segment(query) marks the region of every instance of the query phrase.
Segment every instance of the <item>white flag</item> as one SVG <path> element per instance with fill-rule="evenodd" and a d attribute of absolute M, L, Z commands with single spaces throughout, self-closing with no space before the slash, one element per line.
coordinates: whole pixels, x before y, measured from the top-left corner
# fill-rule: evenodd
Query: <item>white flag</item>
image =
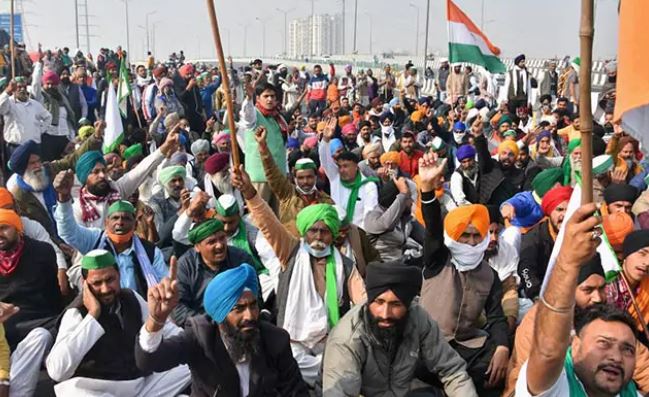
<path fill-rule="evenodd" d="M 108 83 L 105 118 L 106 126 L 104 136 L 103 151 L 105 154 L 114 151 L 119 145 L 123 139 L 124 133 L 123 135 L 124 130 L 118 104 L 118 101 L 115 90 L 112 83 Z"/>

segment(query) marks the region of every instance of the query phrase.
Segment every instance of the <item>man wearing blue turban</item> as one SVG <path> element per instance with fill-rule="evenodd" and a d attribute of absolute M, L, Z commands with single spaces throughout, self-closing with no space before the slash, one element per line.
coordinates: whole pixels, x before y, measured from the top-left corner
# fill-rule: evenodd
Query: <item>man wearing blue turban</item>
<path fill-rule="evenodd" d="M 204 295 L 205 314 L 192 317 L 187 320 L 184 333 L 169 337 L 163 336 L 163 328 L 168 316 L 178 302 L 178 286 L 175 277 L 175 263 L 170 270 L 170 276 L 148 292 L 149 317 L 141 330 L 135 349 L 136 365 L 144 372 L 158 372 L 186 363 L 192 372 L 192 393 L 196 395 L 256 396 L 271 394 L 281 396 L 309 396 L 308 391 L 292 353 L 288 332 L 265 321 L 259 321 L 258 286 L 256 271 L 252 266 L 245 263 L 220 273 L 210 281 Z"/>

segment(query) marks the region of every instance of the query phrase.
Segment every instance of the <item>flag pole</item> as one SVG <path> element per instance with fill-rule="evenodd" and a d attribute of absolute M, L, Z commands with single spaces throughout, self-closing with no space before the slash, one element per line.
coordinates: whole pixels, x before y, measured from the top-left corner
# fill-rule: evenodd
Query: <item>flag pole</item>
<path fill-rule="evenodd" d="M 649 340 L 649 328 L 648 328 L 643 315 L 639 308 L 637 303 L 633 292 L 628 282 L 623 270 L 621 270 L 620 273 L 621 279 L 630 296 L 632 305 L 638 317 L 638 321 L 642 326 L 645 337 Z"/>
<path fill-rule="evenodd" d="M 233 167 L 238 170 L 240 164 L 235 122 L 234 117 L 234 113 L 228 74 L 218 25 L 214 3 L 214 0 L 207 0 L 207 6 L 213 35 L 213 39 L 215 43 L 217 55 L 221 72 L 221 84 L 224 88 L 225 97 L 227 109 L 228 123 L 230 131 L 231 141 L 233 146 L 231 150 Z"/>
<path fill-rule="evenodd" d="M 582 191 L 581 204 L 593 202 L 592 159 L 592 135 L 593 125 L 591 105 L 591 82 L 592 48 L 594 32 L 593 22 L 594 18 L 593 0 L 581 0 L 581 16 L 579 36 L 580 38 L 580 59 L 579 76 L 580 88 L 579 97 L 579 119 L 581 139 L 581 156 L 582 168 L 581 172 L 582 182 Z"/>

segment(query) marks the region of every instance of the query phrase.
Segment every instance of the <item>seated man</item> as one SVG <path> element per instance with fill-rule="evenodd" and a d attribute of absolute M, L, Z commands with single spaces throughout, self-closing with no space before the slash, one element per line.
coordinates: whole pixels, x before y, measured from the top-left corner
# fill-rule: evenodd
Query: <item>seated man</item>
<path fill-rule="evenodd" d="M 97 228 L 89 228 L 79 225 L 74 219 L 71 198 L 71 191 L 74 174 L 70 171 L 63 171 L 56 176 L 54 184 L 57 194 L 58 203 L 55 210 L 55 218 L 59 234 L 66 242 L 76 248 L 82 255 L 98 248 L 106 249 L 114 254 L 120 271 L 120 283 L 122 288 L 132 289 L 142 296 L 146 295 L 147 288 L 154 285 L 166 275 L 167 268 L 160 250 L 155 245 L 134 235 L 136 224 L 135 209 L 130 202 L 122 200 L 116 201 L 108 207 L 105 217 L 104 230 Z M 79 266 L 73 266 L 69 271 L 71 283 L 81 289 L 82 283 Z"/>
<path fill-rule="evenodd" d="M 224 271 L 237 266 L 242 263 L 253 263 L 252 257 L 244 251 L 238 248 L 228 246 L 226 233 L 222 222 L 217 219 L 212 218 L 196 222 L 188 234 L 188 240 L 194 246 L 178 259 L 178 287 L 179 301 L 172 314 L 172 318 L 177 325 L 184 326 L 189 317 L 204 314 L 203 299 L 205 291 L 210 281 L 218 274 Z"/>
<path fill-rule="evenodd" d="M 279 219 L 296 237 L 295 220 L 296 214 L 307 205 L 319 203 L 333 204 L 333 200 L 328 195 L 317 188 L 317 167 L 315 162 L 308 158 L 300 158 L 295 164 L 293 172 L 294 184 L 292 184 L 286 176 L 275 163 L 266 143 L 266 131 L 262 126 L 254 133 L 261 155 L 261 159 L 267 181 L 271 189 L 279 201 Z"/>
<path fill-rule="evenodd" d="M 546 218 L 528 231 L 521 239 L 520 260 L 518 266 L 518 274 L 521 280 L 521 293 L 525 298 L 534 299 L 538 297 L 541 286 L 544 279 L 550 257 L 565 214 L 572 191 L 572 187 L 566 186 L 554 187 L 543 196 L 541 207 Z"/>
<path fill-rule="evenodd" d="M 32 396 L 36 388 L 42 361 L 52 342 L 52 336 L 49 331 L 54 327 L 62 307 L 62 302 L 57 279 L 56 257 L 53 249 L 47 243 L 34 240 L 23 235 L 23 226 L 19 216 L 13 211 L 0 208 L 0 299 L 2 312 L 14 312 L 12 316 L 3 322 L 5 336 L 11 350 L 11 369 L 9 385 L 11 395 L 22 396 Z"/>
<path fill-rule="evenodd" d="M 411 187 L 403 176 L 384 183 L 379 192 L 379 205 L 368 213 L 365 219 L 365 229 L 370 241 L 378 251 L 383 261 L 394 261 L 407 256 L 406 260 L 420 258 L 425 230 L 412 216 L 412 206 L 413 200 L 411 196 L 415 187 Z"/>
<path fill-rule="evenodd" d="M 427 370 L 439 377 L 447 396 L 468 397 L 477 395 L 471 379 L 467 374 L 465 362 L 446 341 L 437 324 L 422 307 L 412 301 L 419 291 L 421 280 L 420 271 L 415 267 L 407 266 L 401 261 L 383 263 L 373 263 L 368 266 L 366 281 L 368 302 L 351 309 L 329 335 L 324 355 L 323 396 L 329 397 L 365 395 L 369 397 L 389 394 L 395 396 L 406 396 L 411 390 L 417 367 L 423 364 Z"/>
<path fill-rule="evenodd" d="M 185 189 L 186 185 L 185 181 L 186 173 L 186 167 L 179 165 L 172 165 L 161 169 L 158 173 L 158 182 L 163 189 L 152 195 L 149 201 L 149 205 L 155 214 L 155 224 L 160 240 L 159 246 L 170 246 L 173 227 L 182 206 L 182 201 L 185 196 L 189 196 L 189 192 Z"/>
<path fill-rule="evenodd" d="M 134 348 L 138 332 L 149 316 L 149 311 L 145 302 L 139 295 L 128 289 L 120 287 L 120 273 L 116 260 L 110 252 L 97 248 L 83 256 L 81 268 L 84 280 L 83 290 L 69 306 L 63 315 L 55 343 L 46 360 L 46 366 L 49 376 L 58 383 L 55 387 L 56 396 L 96 395 L 101 394 L 131 396 L 176 395 L 190 384 L 190 370 L 185 366 L 178 366 L 163 372 L 155 373 L 139 370 L 135 363 Z M 164 324 L 164 332 L 168 337 L 182 331 L 170 322 Z"/>
<path fill-rule="evenodd" d="M 611 184 L 604 190 L 603 195 L 608 213 L 625 212 L 633 217 L 632 207 L 638 196 L 638 190 L 633 186 L 625 184 Z"/>
<path fill-rule="evenodd" d="M 485 252 L 489 244 L 489 213 L 484 205 L 469 205 L 452 210 L 442 222 L 440 203 L 435 198 L 435 190 L 440 187 L 446 161 L 438 163 L 434 154 L 426 154 L 419 165 L 422 193 L 422 209 L 427 231 L 427 236 L 424 245 L 424 280 L 421 292 L 421 305 L 439 325 L 447 341 L 469 364 L 467 369 L 480 396 L 499 396 L 509 357 L 509 342 L 507 325 L 501 304 L 503 296 L 502 286 L 497 274 L 485 259 Z M 481 324 L 483 312 L 486 316 L 486 325 Z"/>
<path fill-rule="evenodd" d="M 451 176 L 450 183 L 450 188 L 453 199 L 458 206 L 474 204 L 479 203 L 479 169 L 476 159 L 476 149 L 471 145 L 466 144 L 458 148 L 456 154 L 459 165 L 455 170 Z"/>
<path fill-rule="evenodd" d="M 244 170 L 240 169 L 233 173 L 232 180 L 233 186 L 241 191 L 254 222 L 258 226 L 272 248 L 279 260 L 281 268 L 276 294 L 277 316 L 277 325 L 287 330 L 291 337 L 291 348 L 305 380 L 310 386 L 314 386 L 320 369 L 325 340 L 329 330 L 335 326 L 342 315 L 349 310 L 349 301 L 358 302 L 357 298 L 365 294 L 362 281 L 352 261 L 345 257 L 332 245 L 339 232 L 340 224 L 336 209 L 328 204 L 316 204 L 305 207 L 296 217 L 296 226 L 301 237 L 298 241 L 282 225 L 269 207 L 256 192 Z"/>
<path fill-rule="evenodd" d="M 179 300 L 178 285 L 171 270 L 171 278 L 165 278 L 161 284 L 149 291 L 148 304 L 152 310 L 138 337 L 135 347 L 135 357 L 137 365 L 142 371 L 164 371 L 182 364 L 188 364 L 191 371 L 192 395 L 209 396 L 260 396 L 271 395 L 293 397 L 305 397 L 309 395 L 296 362 L 292 356 L 287 332 L 265 321 L 259 321 L 258 282 L 255 269 L 244 263 L 220 273 L 209 282 L 202 301 L 207 313 L 188 319 L 184 333 L 169 337 L 162 330 L 167 318 Z"/>
<path fill-rule="evenodd" d="M 635 323 L 627 313 L 609 305 L 597 305 L 580 312 L 573 321 L 577 285 L 580 269 L 595 253 L 600 241 L 599 218 L 593 215 L 598 209 L 593 202 L 579 207 L 567 222 L 563 241 L 545 290 L 542 294 L 536 315 L 533 338 L 529 359 L 521 368 L 515 391 L 517 397 L 540 396 L 552 397 L 567 396 L 640 396 L 632 379 L 636 364 L 636 348 Z"/>

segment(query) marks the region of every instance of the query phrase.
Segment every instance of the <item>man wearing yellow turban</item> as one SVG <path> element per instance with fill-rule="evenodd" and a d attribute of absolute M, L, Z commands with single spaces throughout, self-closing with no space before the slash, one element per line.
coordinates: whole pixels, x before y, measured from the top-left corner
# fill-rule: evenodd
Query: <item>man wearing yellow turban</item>
<path fill-rule="evenodd" d="M 501 304 L 503 292 L 498 276 L 484 257 L 489 244 L 489 210 L 483 205 L 469 205 L 453 209 L 443 220 L 439 201 L 435 197 L 435 190 L 441 185 L 446 161 L 438 162 L 435 154 L 426 154 L 420 161 L 419 168 L 422 196 L 422 210 L 428 234 L 424 244 L 424 270 L 420 304 L 437 322 L 444 336 L 468 364 L 468 369 L 479 396 L 499 396 L 502 389 L 500 385 L 505 377 L 509 356 L 509 345 L 508 328 Z M 478 325 L 483 312 L 490 327 L 488 333 Z"/>
<path fill-rule="evenodd" d="M 278 308 L 277 325 L 287 330 L 291 337 L 291 347 L 304 379 L 310 385 L 314 385 L 319 376 L 325 341 L 329 331 L 350 308 L 349 302 L 361 302 L 354 297 L 365 293 L 352 288 L 360 278 L 358 271 L 352 261 L 340 253 L 333 243 L 339 233 L 341 225 L 337 210 L 332 205 L 323 203 L 310 205 L 301 210 L 296 216 L 296 226 L 301 239 L 294 238 L 280 222 L 265 201 L 260 197 L 251 183 L 246 172 L 241 169 L 232 174 L 232 185 L 242 193 L 253 221 L 263 234 L 279 260 L 280 266 L 279 280 L 276 291 L 276 303 Z"/>

